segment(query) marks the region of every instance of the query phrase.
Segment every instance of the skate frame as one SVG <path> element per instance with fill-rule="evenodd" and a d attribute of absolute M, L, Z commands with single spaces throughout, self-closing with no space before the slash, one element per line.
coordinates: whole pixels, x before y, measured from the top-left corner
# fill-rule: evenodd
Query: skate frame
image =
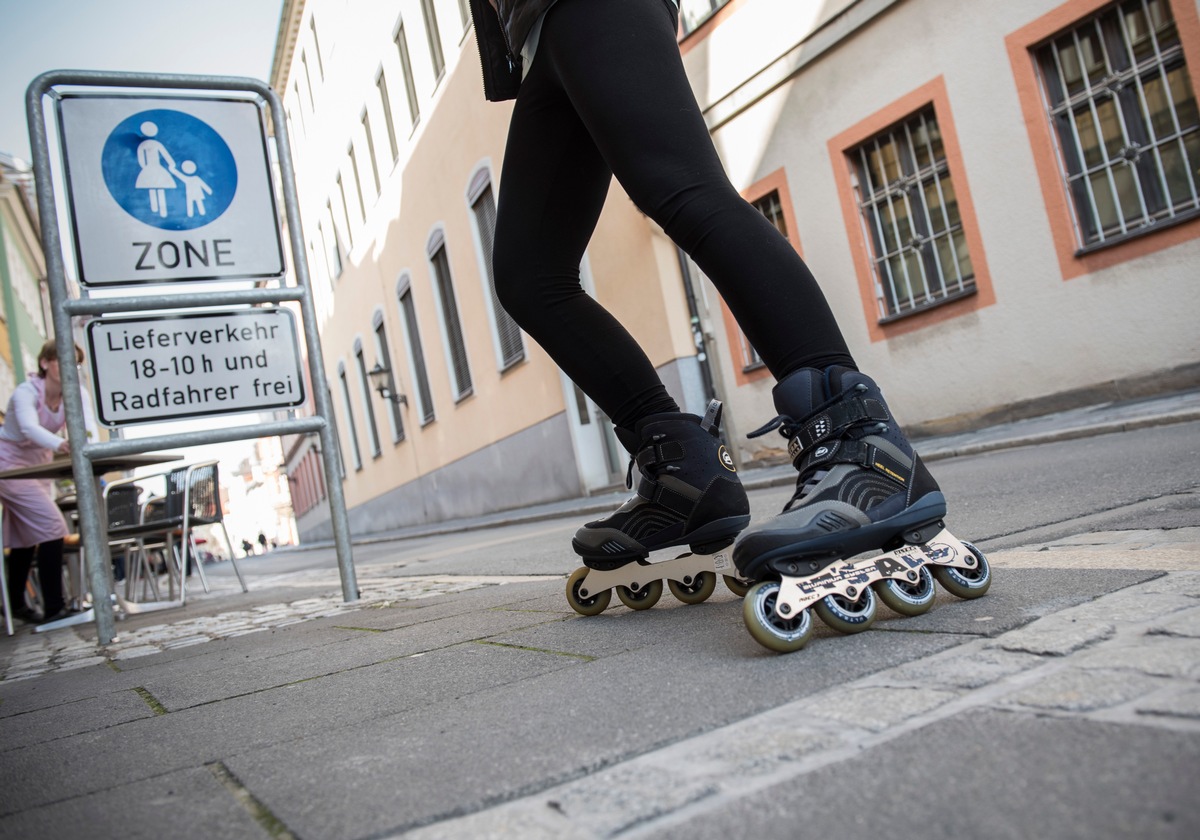
<path fill-rule="evenodd" d="M 643 560 L 606 571 L 590 569 L 579 589 L 579 597 L 586 599 L 595 594 L 623 585 L 635 594 L 655 580 L 674 580 L 689 586 L 701 572 L 710 572 L 736 577 L 737 573 L 732 561 L 732 546 L 710 554 L 704 554 L 687 552 L 671 559 L 659 561 Z"/>
<path fill-rule="evenodd" d="M 782 576 L 775 606 L 775 613 L 785 619 L 793 618 L 815 603 L 830 595 L 839 595 L 854 602 L 861 596 L 863 588 L 883 579 L 893 579 L 907 583 L 917 583 L 920 566 L 936 565 L 970 569 L 978 569 L 979 563 L 971 551 L 947 530 L 943 529 L 925 543 L 904 546 L 880 555 L 835 562 L 815 577 L 796 577 Z"/>

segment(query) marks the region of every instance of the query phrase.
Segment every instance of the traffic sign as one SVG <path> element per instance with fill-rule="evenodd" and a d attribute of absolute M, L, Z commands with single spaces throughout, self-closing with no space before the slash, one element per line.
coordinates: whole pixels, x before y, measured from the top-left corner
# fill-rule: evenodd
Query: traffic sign
<path fill-rule="evenodd" d="M 278 277 L 284 270 L 279 224 L 261 106 L 252 100 L 175 96 L 64 94 L 57 104 L 70 218 L 81 284 L 88 286 Z"/>
<path fill-rule="evenodd" d="M 290 310 L 256 308 L 137 318 L 98 318 L 86 327 L 99 422 L 109 427 L 213 415 L 282 409 L 303 404 L 305 397 L 294 317 Z"/>

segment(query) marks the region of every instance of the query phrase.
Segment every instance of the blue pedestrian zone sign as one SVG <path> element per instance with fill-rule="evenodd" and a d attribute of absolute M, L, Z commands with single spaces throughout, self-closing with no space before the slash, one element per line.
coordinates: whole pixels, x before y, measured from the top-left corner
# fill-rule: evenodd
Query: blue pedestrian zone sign
<path fill-rule="evenodd" d="M 79 279 L 84 287 L 205 280 L 256 280 L 283 276 L 284 266 L 279 220 L 266 137 L 263 103 L 256 99 L 225 99 L 217 97 L 79 93 L 63 95 L 57 105 L 71 228 Z"/>
<path fill-rule="evenodd" d="M 229 208 L 237 189 L 237 165 L 232 153 L 220 134 L 203 121 L 177 110 L 154 109 L 136 113 L 118 124 L 109 135 L 103 149 L 101 163 L 104 180 L 109 192 L 122 209 L 141 222 L 165 230 L 191 230 L 214 222 Z"/>

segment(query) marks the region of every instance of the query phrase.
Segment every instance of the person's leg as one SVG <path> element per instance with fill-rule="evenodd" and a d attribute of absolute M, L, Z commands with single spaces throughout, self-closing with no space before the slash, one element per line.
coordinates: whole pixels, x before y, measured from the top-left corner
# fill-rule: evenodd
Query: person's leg
<path fill-rule="evenodd" d="M 550 64 L 590 138 L 634 202 L 695 260 L 717 287 L 745 333 L 777 379 L 803 367 L 855 366 L 821 289 L 794 249 L 758 211 L 742 199 L 727 178 L 686 76 L 675 38 L 674 13 L 665 0 L 560 0 L 547 16 L 534 68 L 543 60 Z"/>
<path fill-rule="evenodd" d="M 6 562 L 7 580 L 4 584 L 8 586 L 9 599 L 15 617 L 28 618 L 31 613 L 26 604 L 25 589 L 31 567 L 34 559 L 36 546 L 10 548 Z"/>
<path fill-rule="evenodd" d="M 679 411 L 642 349 L 617 320 L 582 289 L 579 266 L 604 204 L 612 175 L 560 87 L 550 66 L 538 56 L 523 84 L 513 111 L 500 181 L 493 259 L 495 290 L 504 308 L 618 427 L 632 429 L 639 419 L 657 413 Z"/>
<path fill-rule="evenodd" d="M 37 564 L 43 599 L 44 618 L 49 620 L 62 611 L 64 607 L 62 580 L 63 558 L 63 538 L 40 543 L 37 547 Z"/>

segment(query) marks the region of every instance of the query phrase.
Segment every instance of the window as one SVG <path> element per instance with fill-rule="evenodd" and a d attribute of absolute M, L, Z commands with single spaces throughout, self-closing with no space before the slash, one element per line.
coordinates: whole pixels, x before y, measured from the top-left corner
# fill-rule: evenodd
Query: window
<path fill-rule="evenodd" d="M 491 311 L 501 371 L 524 359 L 525 353 L 520 328 L 502 306 L 496 294 L 492 262 L 496 217 L 495 201 L 488 171 L 483 168 L 473 181 L 468 195 L 478 234 L 484 276 L 487 284 L 488 300 Z"/>
<path fill-rule="evenodd" d="M 349 214 L 347 197 L 342 174 L 338 173 L 336 180 L 336 184 L 341 198 L 341 208 L 343 212 L 344 221 L 346 229 L 347 242 L 352 249 L 353 245 L 353 237 Z"/>
<path fill-rule="evenodd" d="M 865 236 L 869 244 L 880 324 L 975 292 L 975 276 L 934 107 L 929 105 L 849 152 L 855 179 L 855 191 Z"/>
<path fill-rule="evenodd" d="M 371 395 L 371 389 L 361 340 L 356 340 L 354 347 L 355 360 L 359 375 L 359 381 L 364 411 L 366 417 L 371 447 L 372 457 L 379 457 L 381 453 L 381 445 Z"/>
<path fill-rule="evenodd" d="M 422 426 L 434 420 L 433 402 L 424 357 L 417 318 L 410 284 L 406 276 L 401 278 L 398 288 L 398 298 L 401 311 L 402 323 L 408 346 L 413 376 L 417 389 L 417 400 Z"/>
<path fill-rule="evenodd" d="M 362 117 L 361 123 L 365 134 L 369 158 L 371 172 L 373 177 L 374 189 L 374 193 L 377 197 L 381 188 L 379 172 L 377 163 L 370 119 L 368 112 L 364 111 Z"/>
<path fill-rule="evenodd" d="M 468 0 L 458 0 L 458 4 L 462 25 L 464 29 L 468 28 L 471 22 L 468 5 Z"/>
<path fill-rule="evenodd" d="M 1157 224 L 1200 216 L 1200 117 L 1184 58 L 1181 38 L 1168 0 L 1129 0 L 1108 6 L 1033 50 L 1041 81 L 1045 107 L 1058 141 L 1059 164 L 1074 212 L 1077 246 L 1085 251 L 1151 231 Z"/>
<path fill-rule="evenodd" d="M 399 151 L 386 79 L 385 74 L 381 71 L 376 80 L 376 86 L 380 97 L 393 164 L 398 161 Z"/>
<path fill-rule="evenodd" d="M 376 358 L 378 363 L 390 371 L 388 378 L 388 391 L 394 396 L 399 394 L 396 372 L 391 354 L 382 312 L 376 311 L 374 318 L 374 327 Z M 389 407 L 388 417 L 394 443 L 400 443 L 405 436 L 401 405 L 392 399 L 386 401 Z"/>
<path fill-rule="evenodd" d="M 296 103 L 296 110 L 300 116 L 301 131 L 306 135 L 306 125 L 302 105 L 300 101 L 300 91 L 298 81 L 294 84 L 294 88 Z"/>
<path fill-rule="evenodd" d="M 410 56 L 404 27 L 402 23 L 397 31 L 394 41 L 397 47 L 404 80 L 409 108 L 411 125 L 415 126 L 419 119 L 420 115 L 418 98 L 413 77 Z"/>
<path fill-rule="evenodd" d="M 362 184 L 361 169 L 359 165 L 356 150 L 352 143 L 347 150 L 348 155 L 354 176 L 356 197 L 360 211 L 360 219 L 366 220 L 366 211 Z"/>
<path fill-rule="evenodd" d="M 446 248 L 441 232 L 436 231 L 428 250 L 435 286 L 440 304 L 446 348 L 451 371 L 456 400 L 460 400 L 470 395 L 473 389 L 461 323 L 459 316 Z"/>
<path fill-rule="evenodd" d="M 424 19 L 433 70 L 435 79 L 440 78 L 444 70 L 445 65 L 436 13 L 432 0 L 421 0 L 422 12 Z"/>
<path fill-rule="evenodd" d="M 331 280 L 339 279 L 343 271 L 343 262 L 341 244 L 333 219 L 331 203 L 327 201 L 326 210 L 326 219 L 319 223 L 318 227 L 325 250 L 327 261 L 327 266 Z M 325 228 L 325 221 L 329 221 L 327 237 Z"/>
<path fill-rule="evenodd" d="M 303 67 L 308 93 L 308 97 L 310 101 L 310 108 L 315 111 L 315 104 L 312 81 L 306 53 L 302 50 L 301 57 L 301 63 Z"/>
<path fill-rule="evenodd" d="M 696 29 L 731 0 L 680 0 L 679 4 L 680 10 L 680 22 L 683 34 L 687 35 Z"/>
<path fill-rule="evenodd" d="M 338 377 L 340 385 L 344 412 L 347 420 L 347 426 L 350 436 L 351 448 L 355 470 L 362 470 L 362 463 L 356 427 L 352 411 L 352 402 L 344 363 L 338 362 Z"/>
<path fill-rule="evenodd" d="M 319 73 L 321 78 L 324 79 L 324 71 L 316 25 L 315 22 L 315 16 L 310 18 L 310 31 L 313 39 L 314 53 L 316 55 Z"/>

